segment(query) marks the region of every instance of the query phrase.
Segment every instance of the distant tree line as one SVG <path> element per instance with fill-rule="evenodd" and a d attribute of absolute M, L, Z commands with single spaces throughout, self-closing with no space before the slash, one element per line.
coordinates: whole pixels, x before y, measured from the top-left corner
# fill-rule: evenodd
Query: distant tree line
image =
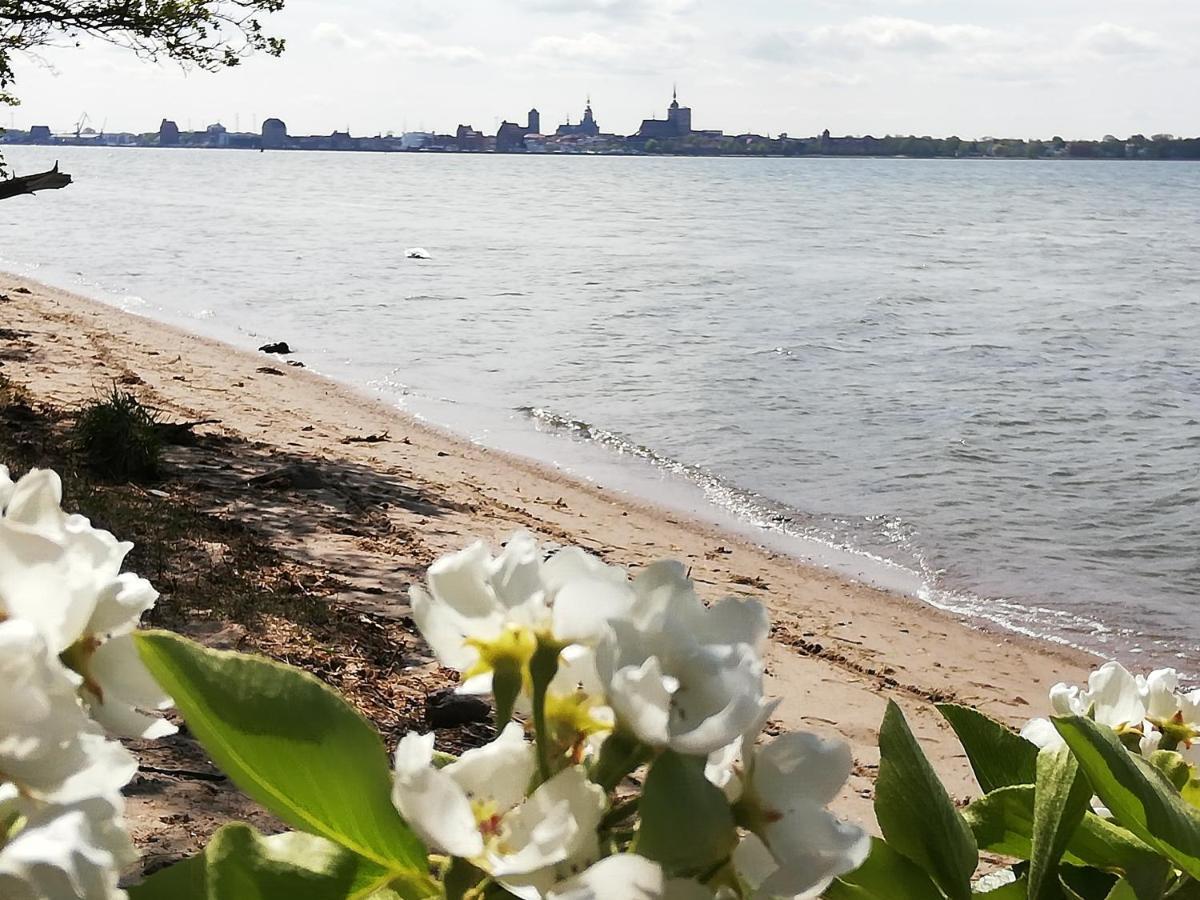
<path fill-rule="evenodd" d="M 793 138 L 783 135 L 773 138 L 756 135 L 724 135 L 696 134 L 674 139 L 651 139 L 645 142 L 644 152 L 651 154 L 710 156 L 872 156 L 930 158 L 989 158 L 1042 159 L 1048 158 L 1194 160 L 1200 159 L 1200 138 L 1179 139 L 1171 135 L 1157 134 L 1150 137 L 1138 134 L 1123 140 L 1110 135 L 1099 141 L 1067 141 L 1058 135 L 1049 140 L 1001 139 L 964 140 L 958 137 L 936 138 L 928 136 L 834 137 L 826 133 L 814 138 Z"/>

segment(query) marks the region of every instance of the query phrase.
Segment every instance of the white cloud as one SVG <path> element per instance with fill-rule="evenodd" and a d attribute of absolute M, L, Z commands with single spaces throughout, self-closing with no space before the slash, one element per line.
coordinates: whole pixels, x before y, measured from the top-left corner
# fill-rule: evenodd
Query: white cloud
<path fill-rule="evenodd" d="M 545 35 L 534 40 L 524 55 L 525 60 L 571 65 L 582 64 L 588 66 L 625 65 L 630 57 L 630 47 L 625 43 L 594 32 L 577 35 Z"/>
<path fill-rule="evenodd" d="M 1082 49 L 1099 56 L 1133 56 L 1153 54 L 1165 50 L 1165 43 L 1157 34 L 1109 22 L 1103 22 L 1083 30 L 1079 36 L 1079 44 Z"/>
<path fill-rule="evenodd" d="M 479 49 L 469 46 L 436 43 L 420 35 L 406 32 L 378 30 L 371 31 L 365 38 L 354 36 L 335 23 L 323 22 L 315 26 L 310 35 L 315 42 L 342 49 L 353 50 L 370 50 L 403 56 L 405 59 L 432 62 L 461 63 L 483 62 L 485 56 Z"/>
<path fill-rule="evenodd" d="M 652 74 L 659 76 L 664 72 L 673 72 L 696 62 L 695 33 L 687 29 L 675 29 L 669 32 L 626 30 L 603 32 L 591 31 L 570 35 L 550 34 L 536 38 L 517 58 L 518 65 L 574 69 L 597 73 Z"/>
<path fill-rule="evenodd" d="M 472 46 L 435 43 L 422 36 L 410 33 L 376 30 L 371 33 L 371 44 L 392 53 L 401 54 L 411 59 L 452 63 L 476 63 L 484 61 L 485 57 L 482 51 Z"/>
<path fill-rule="evenodd" d="M 364 47 L 364 42 L 354 39 L 339 25 L 329 22 L 320 22 L 312 29 L 311 37 L 314 42 L 343 49 L 352 49 Z"/>
<path fill-rule="evenodd" d="M 921 55 L 976 52 L 1010 43 L 1010 38 L 995 30 L 971 24 L 934 24 L 908 18 L 874 16 L 854 19 L 843 23 L 790 32 L 774 32 L 763 36 L 752 42 L 748 50 L 749 56 L 765 62 L 786 63 L 832 55 L 856 58 L 875 53 L 887 53 Z"/>
<path fill-rule="evenodd" d="M 620 19 L 640 19 L 675 15 L 690 10 L 696 6 L 697 0 L 523 0 L 523 5 L 530 10 L 564 14 L 589 14 Z"/>

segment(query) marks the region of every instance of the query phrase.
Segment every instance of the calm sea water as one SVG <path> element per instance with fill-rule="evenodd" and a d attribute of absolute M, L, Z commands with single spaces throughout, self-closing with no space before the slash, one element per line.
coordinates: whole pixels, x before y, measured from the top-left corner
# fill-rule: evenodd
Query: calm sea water
<path fill-rule="evenodd" d="M 9 161 L 22 171 L 60 159 L 78 182 L 67 191 L 0 205 L 0 264 L 246 346 L 283 338 L 314 368 L 390 396 L 409 409 L 491 444 L 541 457 L 587 477 L 739 523 L 798 554 L 914 591 L 932 603 L 1117 655 L 1190 665 L 1200 617 L 1200 165 L 1147 163 L 546 158 L 9 148 Z M 405 249 L 420 246 L 432 260 L 407 260 Z"/>

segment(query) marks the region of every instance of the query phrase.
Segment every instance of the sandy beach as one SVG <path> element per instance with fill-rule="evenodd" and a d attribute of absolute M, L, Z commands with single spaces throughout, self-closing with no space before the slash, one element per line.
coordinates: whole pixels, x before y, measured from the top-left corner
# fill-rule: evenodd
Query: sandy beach
<path fill-rule="evenodd" d="M 548 541 L 585 546 L 612 563 L 633 567 L 667 556 L 685 561 L 707 600 L 730 594 L 759 596 L 769 604 L 775 625 L 769 657 L 769 693 L 782 699 L 774 729 L 837 733 L 852 744 L 856 770 L 836 809 L 870 827 L 873 776 L 877 765 L 876 732 L 888 698 L 901 704 L 926 751 L 956 797 L 965 798 L 976 790 L 964 757 L 932 703 L 939 700 L 969 704 L 1014 725 L 1046 711 L 1046 694 L 1052 683 L 1085 679 L 1090 656 L 956 619 L 911 599 L 857 584 L 682 516 L 563 476 L 546 467 L 486 449 L 423 425 L 392 408 L 273 356 L 241 350 L 21 278 L 0 275 L 0 375 L 36 403 L 68 410 L 118 384 L 175 420 L 219 420 L 196 430 L 211 442 L 170 450 L 168 476 L 155 489 L 201 508 L 206 515 L 239 522 L 283 556 L 337 583 L 320 595 L 325 601 L 381 619 L 404 621 L 407 588 L 435 557 L 480 537 L 497 544 L 515 529 L 529 529 Z M 422 688 L 438 678 L 433 662 L 419 660 L 396 675 Z M 162 607 L 172 604 L 171 581 L 144 571 L 163 592 Z"/>

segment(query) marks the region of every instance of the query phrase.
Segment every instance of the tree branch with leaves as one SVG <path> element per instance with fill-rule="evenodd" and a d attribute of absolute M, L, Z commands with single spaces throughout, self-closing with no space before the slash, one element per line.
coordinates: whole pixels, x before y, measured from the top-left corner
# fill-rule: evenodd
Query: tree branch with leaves
<path fill-rule="evenodd" d="M 235 65 L 256 52 L 278 57 L 284 50 L 284 40 L 266 33 L 262 18 L 283 8 L 284 0 L 41 0 L 0 0 L 0 105 L 17 105 L 19 100 L 12 90 L 15 79 L 14 58 L 44 48 L 79 45 L 87 38 L 103 41 L 127 49 L 146 61 L 173 60 L 186 67 L 212 72 Z M 71 180 L 55 171 L 23 177 L 27 185 L 10 185 L 0 162 L 0 199 L 67 185 Z"/>

